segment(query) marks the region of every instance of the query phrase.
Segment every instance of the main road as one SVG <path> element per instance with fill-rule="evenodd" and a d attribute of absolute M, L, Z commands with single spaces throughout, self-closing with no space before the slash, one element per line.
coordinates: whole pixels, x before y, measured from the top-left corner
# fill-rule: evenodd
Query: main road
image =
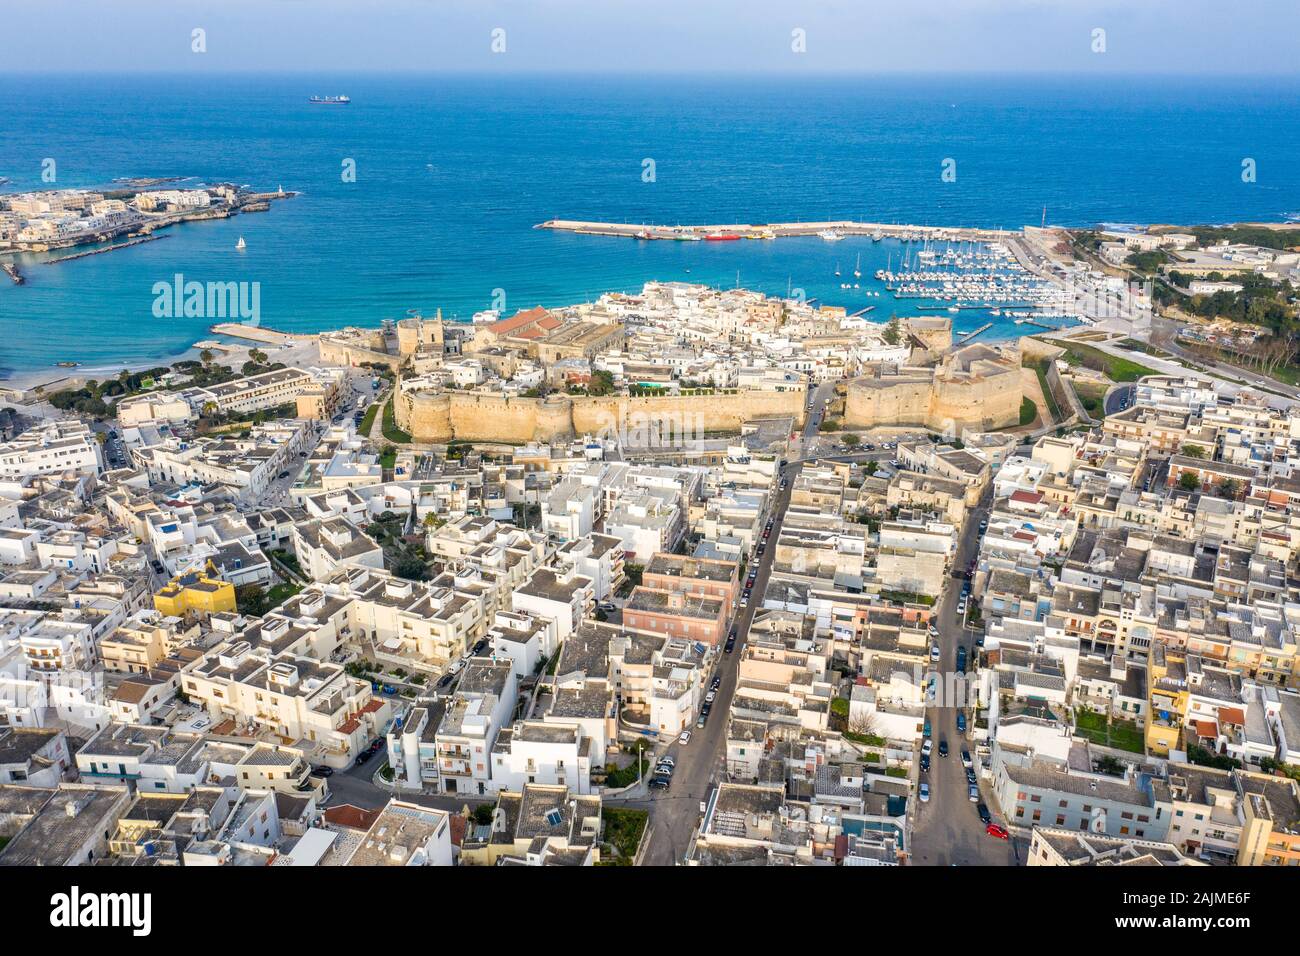
<path fill-rule="evenodd" d="M 939 633 L 940 659 L 937 664 L 939 695 L 936 705 L 925 709 L 934 742 L 929 772 L 921 773 L 919 752 L 914 760 L 913 781 L 929 783 L 930 801 L 923 803 L 914 795 L 911 835 L 911 861 L 918 865 L 1013 865 L 1017 860 L 1017 849 L 1008 843 L 987 834 L 977 812 L 977 803 L 969 801 L 967 776 L 960 756 L 964 749 L 976 756 L 968 722 L 966 735 L 957 732 L 956 719 L 959 709 L 965 712 L 969 723 L 975 714 L 950 692 L 962 683 L 957 674 L 957 647 L 966 647 L 968 673 L 974 673 L 976 651 L 975 633 L 956 610 L 964 581 L 959 575 L 977 553 L 980 539 L 979 525 L 988 515 L 993 490 L 990 484 L 977 507 L 965 517 L 950 575 L 935 607 Z M 939 757 L 939 741 L 946 741 L 949 749 L 947 757 Z M 980 782 L 981 802 L 989 803 L 987 788 Z"/>
<path fill-rule="evenodd" d="M 738 609 L 733 622 L 737 636 L 734 652 L 718 654 L 715 675 L 722 679 L 705 727 L 693 729 L 690 744 L 673 743 L 668 751 L 677 763 L 668 791 L 651 791 L 649 796 L 622 800 L 616 797 L 607 801 L 610 805 L 642 808 L 649 810 L 649 845 L 643 859 L 643 866 L 669 866 L 683 861 L 701 819 L 700 806 L 720 780 L 726 779 L 725 751 L 728 716 L 736 685 L 739 662 L 750 627 L 770 577 L 776 545 L 801 462 L 794 461 L 783 466 L 781 473 L 787 484 L 783 491 L 778 487 L 766 516 L 774 524 L 763 554 L 756 557 L 757 576 L 748 607 Z M 819 385 L 810 395 L 811 404 L 802 430 L 791 451 L 790 459 L 798 458 L 798 450 L 813 438 L 823 416 L 823 401 L 833 393 L 834 381 Z"/>

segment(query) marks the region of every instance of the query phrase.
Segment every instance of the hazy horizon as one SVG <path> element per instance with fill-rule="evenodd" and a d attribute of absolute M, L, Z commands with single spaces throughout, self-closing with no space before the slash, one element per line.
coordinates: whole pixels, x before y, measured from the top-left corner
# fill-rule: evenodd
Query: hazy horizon
<path fill-rule="evenodd" d="M 828 0 L 794 4 L 777 0 L 662 0 L 654 4 L 600 0 L 147 0 L 106 4 L 89 0 L 45 0 L 39 5 L 9 5 L 0 39 L 0 62 L 6 75 L 110 73 L 281 74 L 329 73 L 532 74 L 634 73 L 649 76 L 689 73 L 736 76 L 1038 74 L 1212 76 L 1300 76 L 1293 38 L 1300 33 L 1300 5 L 1286 0 L 1245 0 L 1229 5 L 1209 0 L 936 0 L 922 8 Z M 202 30 L 203 53 L 194 52 L 194 30 Z"/>

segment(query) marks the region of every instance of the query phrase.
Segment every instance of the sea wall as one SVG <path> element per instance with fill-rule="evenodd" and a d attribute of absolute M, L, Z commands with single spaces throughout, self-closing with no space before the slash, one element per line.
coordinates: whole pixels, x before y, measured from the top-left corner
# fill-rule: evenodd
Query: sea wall
<path fill-rule="evenodd" d="M 790 417 L 801 425 L 804 414 L 804 393 L 748 390 L 714 394 L 650 397 L 609 396 L 601 397 L 554 395 L 541 399 L 497 395 L 483 392 L 423 391 L 403 395 L 399 390 L 395 405 L 396 423 L 417 441 L 444 442 L 448 440 L 522 442 L 564 440 L 581 434 L 622 433 L 699 436 L 713 431 L 738 431 L 743 422 L 757 418 Z"/>

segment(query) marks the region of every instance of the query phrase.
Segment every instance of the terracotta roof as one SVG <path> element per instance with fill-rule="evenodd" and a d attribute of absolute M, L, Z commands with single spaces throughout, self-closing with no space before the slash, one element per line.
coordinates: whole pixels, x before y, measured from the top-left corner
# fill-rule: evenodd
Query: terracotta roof
<path fill-rule="evenodd" d="M 373 698 L 361 709 L 360 713 L 374 713 L 381 709 L 384 705 L 383 701 Z"/>
<path fill-rule="evenodd" d="M 1218 737 L 1218 731 L 1217 724 L 1211 721 L 1204 721 L 1198 720 L 1193 722 L 1198 737 L 1212 739 Z"/>
<path fill-rule="evenodd" d="M 367 810 L 351 804 L 342 804 L 325 809 L 323 816 L 326 821 L 332 825 L 341 826 L 364 831 L 368 831 L 382 811 L 379 809 Z"/>
<path fill-rule="evenodd" d="M 1023 490 L 1016 490 L 1011 496 L 1012 501 L 1035 504 L 1043 501 L 1043 495 L 1038 492 L 1031 492 Z"/>
<path fill-rule="evenodd" d="M 1237 726 L 1244 726 L 1246 722 L 1244 712 L 1241 708 L 1225 707 L 1218 708 L 1218 718 L 1220 723 L 1231 724 Z"/>
<path fill-rule="evenodd" d="M 354 718 L 349 718 L 338 728 L 339 732 L 344 734 L 349 735 L 356 731 L 360 725 L 359 721 Z"/>
<path fill-rule="evenodd" d="M 521 312 L 509 318 L 501 320 L 489 326 L 489 330 L 498 335 L 506 335 L 536 323 L 542 328 L 547 330 L 555 328 L 561 324 L 560 320 L 554 318 L 544 307 L 538 306 Z"/>

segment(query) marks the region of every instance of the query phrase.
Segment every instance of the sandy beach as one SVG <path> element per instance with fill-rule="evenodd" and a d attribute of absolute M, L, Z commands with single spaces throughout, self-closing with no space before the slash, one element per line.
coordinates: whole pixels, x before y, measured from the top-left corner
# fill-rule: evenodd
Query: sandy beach
<path fill-rule="evenodd" d="M 196 343 L 182 352 L 155 360 L 111 366 L 87 366 L 67 369 L 55 367 L 44 369 L 17 370 L 0 378 L 0 390 L 26 391 L 41 385 L 47 393 L 78 387 L 86 381 L 115 377 L 123 370 L 134 372 L 189 360 L 198 361 L 202 350 Z M 316 335 L 303 334 L 285 335 L 289 341 L 282 345 L 244 339 L 227 334 L 212 332 L 199 342 L 206 344 L 218 343 L 221 347 L 209 347 L 214 362 L 238 370 L 249 360 L 249 350 L 256 348 L 266 353 L 270 361 L 298 367 L 320 364 Z"/>

